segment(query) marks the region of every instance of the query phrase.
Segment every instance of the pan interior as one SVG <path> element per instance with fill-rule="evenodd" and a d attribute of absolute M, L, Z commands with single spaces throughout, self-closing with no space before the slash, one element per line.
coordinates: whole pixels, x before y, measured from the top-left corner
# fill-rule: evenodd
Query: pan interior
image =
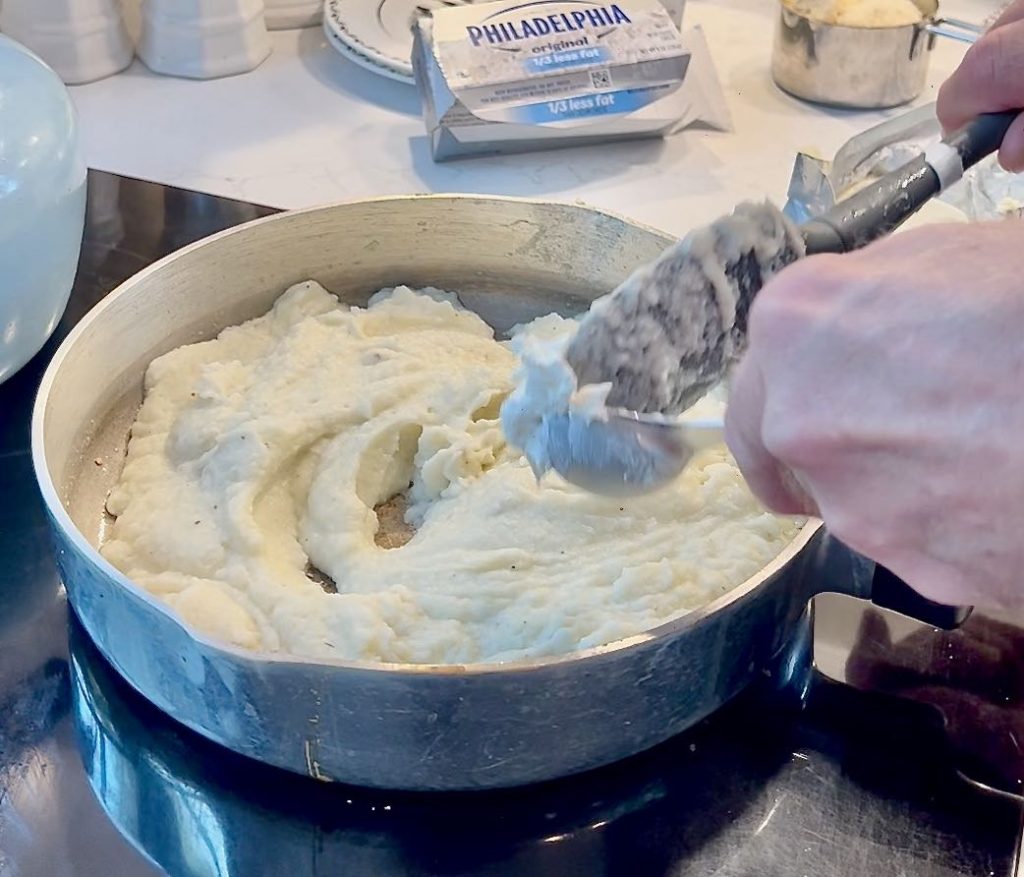
<path fill-rule="evenodd" d="M 586 309 L 594 298 L 613 290 L 638 267 L 656 258 L 673 240 L 661 234 L 585 207 L 469 196 L 433 196 L 363 202 L 278 215 L 227 231 L 184 249 L 131 278 L 81 321 L 57 354 L 43 383 L 34 426 L 47 474 L 72 522 L 57 518 L 58 526 L 98 548 L 112 519 L 105 512 L 106 497 L 121 475 L 131 425 L 141 403 L 145 370 L 153 359 L 178 346 L 215 337 L 222 329 L 264 314 L 289 286 L 313 278 L 347 304 L 361 306 L 379 289 L 404 284 L 415 288 L 432 286 L 452 291 L 502 337 L 512 326 L 552 312 L 570 316 Z M 799 537 L 769 568 L 783 564 L 805 539 Z M 731 601 L 750 589 L 743 586 L 726 596 Z"/>

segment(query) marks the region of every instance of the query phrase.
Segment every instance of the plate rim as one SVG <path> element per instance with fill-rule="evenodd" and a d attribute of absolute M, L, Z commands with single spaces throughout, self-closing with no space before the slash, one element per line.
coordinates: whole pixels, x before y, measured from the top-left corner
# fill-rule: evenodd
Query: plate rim
<path fill-rule="evenodd" d="M 415 83 L 411 58 L 404 62 L 400 59 L 386 54 L 368 45 L 352 33 L 345 23 L 342 7 L 347 3 L 351 6 L 350 0 L 326 0 L 323 18 L 323 28 L 334 48 L 356 63 L 365 68 L 395 80 L 411 84 Z M 385 0 L 378 0 L 377 5 L 382 5 Z"/>

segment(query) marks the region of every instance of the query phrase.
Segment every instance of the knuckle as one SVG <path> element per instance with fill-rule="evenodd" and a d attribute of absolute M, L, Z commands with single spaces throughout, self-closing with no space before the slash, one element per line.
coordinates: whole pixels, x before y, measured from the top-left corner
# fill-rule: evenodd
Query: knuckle
<path fill-rule="evenodd" d="M 866 516 L 854 513 L 843 503 L 829 504 L 822 512 L 822 518 L 830 534 L 848 547 L 868 557 L 877 557 L 879 552 L 876 535 L 871 532 L 872 528 L 868 525 Z"/>
<path fill-rule="evenodd" d="M 968 120 L 978 113 L 1015 108 L 1024 98 L 1024 20 L 1012 20 L 1007 23 L 989 31 L 968 49 L 961 64 L 940 89 L 937 104 L 937 112 L 947 130 Z"/>
<path fill-rule="evenodd" d="M 766 404 L 761 426 L 762 442 L 768 453 L 788 466 L 813 476 L 819 473 L 840 474 L 844 469 L 844 464 L 854 444 L 851 438 L 853 431 L 844 421 L 844 413 L 814 402 L 813 376 L 791 376 L 784 387 L 776 385 Z"/>
<path fill-rule="evenodd" d="M 957 94 L 958 72 L 954 72 L 952 76 L 943 82 L 938 91 L 936 102 L 936 114 L 946 133 L 958 121 L 961 108 L 959 98 Z"/>
<path fill-rule="evenodd" d="M 900 520 L 885 512 L 879 514 L 877 497 L 886 492 L 886 485 L 860 483 L 852 485 L 847 473 L 833 471 L 828 475 L 818 479 L 818 502 L 819 514 L 831 535 L 853 550 L 875 560 L 884 560 L 891 557 L 900 546 L 895 541 L 900 527 L 896 522 Z"/>
<path fill-rule="evenodd" d="M 1003 31 L 997 30 L 985 35 L 969 49 L 964 59 L 963 68 L 968 72 L 975 87 L 981 89 L 992 90 L 1005 83 L 1004 77 L 1008 74 L 1007 68 L 1009 61 L 1008 54 L 1010 50 Z"/>
<path fill-rule="evenodd" d="M 825 501 L 819 507 L 822 519 L 831 535 L 850 548 L 874 560 L 882 560 L 892 556 L 892 544 L 893 522 L 878 515 L 871 506 L 865 503 L 865 495 L 858 491 L 829 491 Z"/>

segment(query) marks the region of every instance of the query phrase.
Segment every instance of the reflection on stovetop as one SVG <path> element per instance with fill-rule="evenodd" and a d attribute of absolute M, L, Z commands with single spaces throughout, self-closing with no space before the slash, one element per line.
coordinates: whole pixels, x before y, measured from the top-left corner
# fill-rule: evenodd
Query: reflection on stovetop
<path fill-rule="evenodd" d="M 849 684 L 865 690 L 884 692 L 931 707 L 940 715 L 959 769 L 974 782 L 1019 796 L 1024 780 L 1024 641 L 1020 628 L 975 612 L 959 629 L 947 632 L 922 628 L 894 642 L 884 615 L 869 608 L 861 616 L 857 639 L 845 668 L 844 678 Z"/>
<path fill-rule="evenodd" d="M 406 875 L 410 874 L 703 875 L 774 877 L 874 873 L 916 875 L 1011 874 L 1020 810 L 1017 800 L 982 791 L 957 776 L 937 713 L 916 703 L 857 691 L 811 672 L 807 635 L 782 657 L 773 677 L 688 733 L 627 762 L 582 776 L 528 789 L 457 795 L 389 794 L 315 782 L 237 757 L 176 724 L 138 696 L 108 666 L 76 622 L 71 629 L 71 667 L 74 717 L 89 781 L 116 826 L 171 875 Z"/>

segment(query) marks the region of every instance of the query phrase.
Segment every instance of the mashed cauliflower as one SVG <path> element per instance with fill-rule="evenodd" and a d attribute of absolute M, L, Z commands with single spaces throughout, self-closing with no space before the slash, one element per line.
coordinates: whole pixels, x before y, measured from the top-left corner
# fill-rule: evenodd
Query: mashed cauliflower
<path fill-rule="evenodd" d="M 911 0 L 785 0 L 786 6 L 801 15 L 821 23 L 853 27 L 896 27 L 919 23 L 924 17 L 918 6 Z"/>
<path fill-rule="evenodd" d="M 798 523 L 766 513 L 745 486 L 724 448 L 702 454 L 673 488 L 642 498 L 615 502 L 574 489 L 552 476 L 538 484 L 525 460 L 506 446 L 497 417 L 518 365 L 514 345 L 495 341 L 490 327 L 446 293 L 400 289 L 381 291 L 366 309 L 348 308 L 312 281 L 289 289 L 265 316 L 223 331 L 217 339 L 179 348 L 155 360 L 146 373 L 144 401 L 133 428 L 124 470 L 107 503 L 115 520 L 101 551 L 109 561 L 179 614 L 194 630 L 242 648 L 302 656 L 414 663 L 467 663 L 559 654 L 636 634 L 723 595 L 763 567 L 797 534 Z M 549 337 L 572 330 L 574 323 L 550 315 L 523 331 Z"/>

